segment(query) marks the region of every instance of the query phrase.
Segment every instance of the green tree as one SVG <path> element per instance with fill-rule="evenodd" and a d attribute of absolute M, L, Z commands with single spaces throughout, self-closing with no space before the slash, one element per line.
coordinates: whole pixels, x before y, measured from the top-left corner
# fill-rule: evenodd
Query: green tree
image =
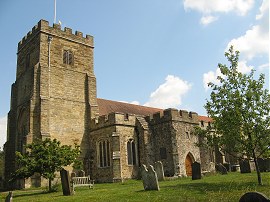
<path fill-rule="evenodd" d="M 30 144 L 26 146 L 26 152 L 22 154 L 23 153 L 17 152 L 16 155 L 16 161 L 19 168 L 14 172 L 12 180 L 19 179 L 24 179 L 30 177 L 35 173 L 38 173 L 45 178 L 49 180 L 49 191 L 52 191 L 52 181 L 55 177 L 55 172 L 59 171 L 64 167 L 62 166 L 67 166 L 73 164 L 78 167 L 81 163 L 77 158 L 81 152 L 79 146 L 75 144 L 75 148 L 69 145 L 60 145 L 60 141 L 54 139 L 52 140 L 48 138 L 43 141 Z"/>
<path fill-rule="evenodd" d="M 208 99 L 205 107 L 209 116 L 213 119 L 213 128 L 208 128 L 208 131 L 202 132 L 200 134 L 207 139 L 207 143 L 212 146 L 217 145 L 222 149 L 230 154 L 239 154 L 243 157 L 252 157 L 255 163 L 257 174 L 258 182 L 261 186 L 262 182 L 261 175 L 258 167 L 257 158 L 263 154 L 267 154 L 269 151 L 270 139 L 270 121 L 269 117 L 270 107 L 270 100 L 269 91 L 264 88 L 264 84 L 265 76 L 262 74 L 259 75 L 258 80 L 254 79 L 254 70 L 252 70 L 250 74 L 243 74 L 237 70 L 239 57 L 239 52 L 233 50 L 232 45 L 227 53 L 225 53 L 225 56 L 229 62 L 229 67 L 223 64 L 219 64 L 218 66 L 222 75 L 217 77 L 219 84 L 210 83 L 208 84 L 212 89 L 209 101 Z M 211 133 L 212 129 L 215 129 L 215 134 Z"/>

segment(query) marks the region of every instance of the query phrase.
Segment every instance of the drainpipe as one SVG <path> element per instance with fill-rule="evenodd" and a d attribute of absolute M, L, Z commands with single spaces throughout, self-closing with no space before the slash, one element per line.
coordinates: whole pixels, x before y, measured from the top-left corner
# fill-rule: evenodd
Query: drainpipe
<path fill-rule="evenodd" d="M 51 81 L 50 74 L 50 69 L 51 71 L 50 64 L 50 54 L 51 42 L 53 38 L 50 34 L 48 37 L 48 83 L 49 93 L 48 97 L 50 98 L 50 90 L 51 92 L 50 85 Z"/>

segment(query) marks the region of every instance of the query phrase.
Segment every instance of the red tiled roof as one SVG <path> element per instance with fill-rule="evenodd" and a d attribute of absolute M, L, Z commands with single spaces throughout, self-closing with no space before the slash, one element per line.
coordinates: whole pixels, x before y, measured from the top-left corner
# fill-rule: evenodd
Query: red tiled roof
<path fill-rule="evenodd" d="M 212 118 L 205 116 L 198 116 L 198 119 L 201 121 L 207 122 L 211 122 L 214 120 Z"/>
<path fill-rule="evenodd" d="M 98 98 L 97 99 L 97 103 L 99 107 L 99 114 L 100 116 L 109 114 L 110 113 L 116 112 L 132 114 L 147 116 L 158 112 L 163 112 L 164 109 L 149 107 L 138 105 L 127 103 L 116 101 L 109 100 Z M 212 119 L 210 117 L 204 116 L 198 116 L 199 121 L 210 122 L 212 122 Z"/>
<path fill-rule="evenodd" d="M 146 116 L 152 114 L 163 111 L 163 109 L 149 107 L 138 105 L 127 103 L 115 101 L 102 99 L 98 98 L 97 101 L 99 108 L 99 115 L 105 115 L 114 112 L 126 113 L 140 115 Z"/>

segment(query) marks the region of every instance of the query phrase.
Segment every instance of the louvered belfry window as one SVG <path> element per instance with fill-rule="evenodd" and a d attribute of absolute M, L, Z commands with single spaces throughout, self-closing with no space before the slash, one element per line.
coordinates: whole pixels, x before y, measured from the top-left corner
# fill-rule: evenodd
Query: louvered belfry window
<path fill-rule="evenodd" d="M 72 52 L 68 50 L 64 50 L 63 53 L 63 64 L 72 65 L 73 63 L 73 53 Z"/>

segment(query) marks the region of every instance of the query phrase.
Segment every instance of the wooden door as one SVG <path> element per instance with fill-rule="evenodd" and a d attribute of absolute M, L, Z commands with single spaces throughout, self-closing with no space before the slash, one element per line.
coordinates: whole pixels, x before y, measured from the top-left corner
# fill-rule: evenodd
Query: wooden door
<path fill-rule="evenodd" d="M 188 176 L 192 176 L 192 160 L 190 156 L 191 155 L 187 155 L 186 159 L 185 160 L 186 175 Z"/>

